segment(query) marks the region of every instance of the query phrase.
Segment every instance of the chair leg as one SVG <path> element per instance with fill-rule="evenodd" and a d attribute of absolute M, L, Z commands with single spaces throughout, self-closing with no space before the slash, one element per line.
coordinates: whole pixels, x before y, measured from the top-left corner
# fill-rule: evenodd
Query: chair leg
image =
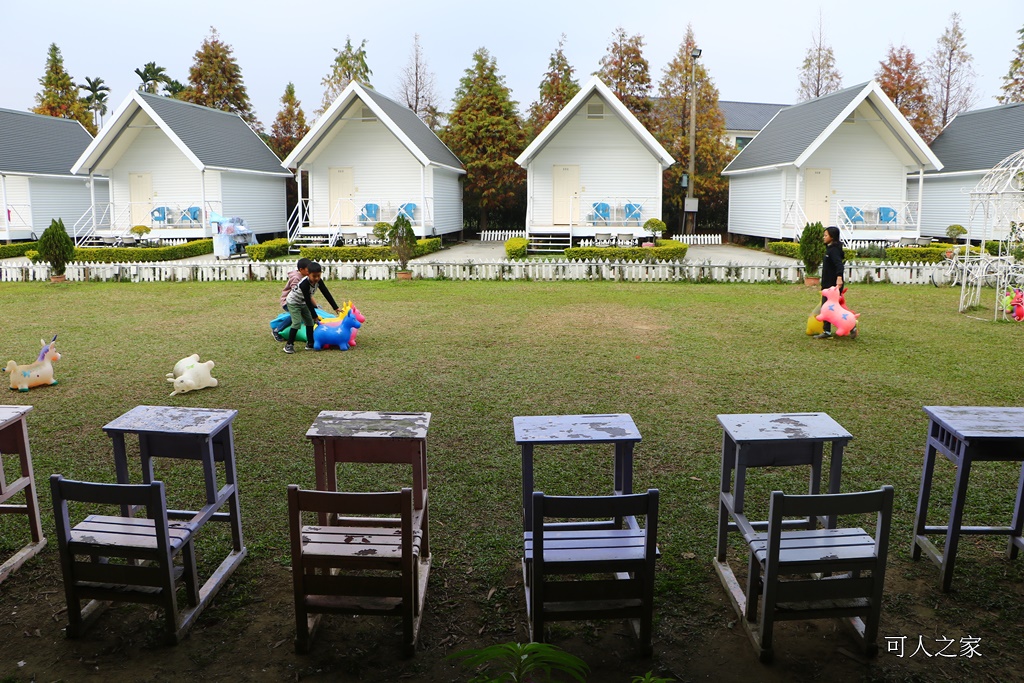
<path fill-rule="evenodd" d="M 765 576 L 763 580 L 763 592 L 761 600 L 760 617 L 760 622 L 758 627 L 759 659 L 762 663 L 770 663 L 773 658 L 773 651 L 772 644 L 775 613 L 775 581 L 778 579 Z"/>
<path fill-rule="evenodd" d="M 640 620 L 639 637 L 641 654 L 645 657 L 649 657 L 653 655 L 652 637 L 653 625 L 653 605 L 654 597 L 653 576 L 645 575 L 643 578 L 644 582 L 643 597 L 643 607 Z"/>
<path fill-rule="evenodd" d="M 761 590 L 760 575 L 760 563 L 757 561 L 754 553 L 750 551 L 749 555 L 748 572 L 746 596 L 746 605 L 745 618 L 750 622 L 756 622 L 758 610 L 757 608 Z"/>

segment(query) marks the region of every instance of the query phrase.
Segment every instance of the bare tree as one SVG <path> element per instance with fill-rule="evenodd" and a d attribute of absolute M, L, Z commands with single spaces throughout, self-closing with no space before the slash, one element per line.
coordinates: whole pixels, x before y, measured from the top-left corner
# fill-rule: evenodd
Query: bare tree
<path fill-rule="evenodd" d="M 812 47 L 808 48 L 803 62 L 800 69 L 800 78 L 798 90 L 798 100 L 803 101 L 813 99 L 839 90 L 842 86 L 842 76 L 836 67 L 834 54 L 832 48 L 825 41 L 822 16 L 819 11 L 819 23 L 817 32 L 812 34 Z"/>
<path fill-rule="evenodd" d="M 413 48 L 407 66 L 403 69 L 399 86 L 399 96 L 403 102 L 425 122 L 437 115 L 438 107 L 434 73 L 428 70 L 427 64 L 423 55 L 419 34 L 415 34 Z"/>
<path fill-rule="evenodd" d="M 965 37 L 961 27 L 959 14 L 954 12 L 950 18 L 950 23 L 938 41 L 935 49 L 926 64 L 926 72 L 928 76 L 928 88 L 932 103 L 932 119 L 940 131 L 956 114 L 968 110 L 978 101 L 979 97 L 975 87 L 977 75 L 973 67 L 973 56 L 967 51 Z"/>

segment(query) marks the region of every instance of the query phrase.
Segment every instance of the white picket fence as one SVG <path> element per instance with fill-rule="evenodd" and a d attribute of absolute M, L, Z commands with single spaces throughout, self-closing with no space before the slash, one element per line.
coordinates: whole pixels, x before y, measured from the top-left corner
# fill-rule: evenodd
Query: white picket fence
<path fill-rule="evenodd" d="M 673 235 L 670 239 L 689 245 L 722 245 L 722 234 L 689 234 L 687 235 Z"/>
<path fill-rule="evenodd" d="M 608 280 L 638 282 L 756 282 L 793 283 L 802 281 L 803 269 L 801 265 L 713 263 L 709 262 L 624 262 L 616 261 L 547 259 L 523 261 L 408 263 L 414 278 L 461 280 Z M 73 263 L 68 265 L 65 273 L 68 281 L 127 281 L 131 282 L 285 280 L 288 272 L 294 269 L 294 262 L 272 262 L 180 263 L 168 262 L 111 264 L 103 263 Z M 931 272 L 938 265 L 930 263 L 846 263 L 846 282 L 888 282 L 896 284 L 931 284 Z M 393 280 L 399 264 L 394 261 L 322 262 L 324 278 L 336 280 Z M 0 265 L 0 281 L 11 282 L 48 280 L 50 275 L 48 264 L 4 264 Z"/>
<path fill-rule="evenodd" d="M 526 238 L 526 230 L 486 230 L 480 232 L 480 241 L 487 242 L 504 242 L 512 238 Z"/>

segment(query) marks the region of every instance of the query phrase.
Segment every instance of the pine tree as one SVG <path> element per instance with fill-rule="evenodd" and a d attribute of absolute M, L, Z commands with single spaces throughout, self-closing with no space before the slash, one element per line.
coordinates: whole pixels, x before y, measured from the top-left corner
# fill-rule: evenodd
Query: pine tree
<path fill-rule="evenodd" d="M 92 115 L 87 108 L 84 99 L 79 97 L 79 88 L 65 69 L 61 52 L 56 44 L 51 44 L 48 49 L 48 53 L 44 74 L 39 80 L 42 90 L 34 96 L 37 104 L 31 111 L 34 113 L 79 121 L 93 136 L 97 133 L 92 120 Z"/>
<path fill-rule="evenodd" d="M 280 101 L 283 106 L 277 115 L 271 129 L 270 144 L 271 149 L 283 160 L 290 153 L 309 130 L 301 104 L 296 98 L 294 84 L 289 82 Z"/>
<path fill-rule="evenodd" d="M 659 98 L 655 113 L 657 125 L 655 135 L 677 162 L 663 173 L 663 216 L 666 223 L 676 222 L 681 231 L 685 214 L 683 210 L 686 190 L 680 186 L 681 176 L 689 170 L 689 132 L 691 73 L 696 83 L 695 160 L 694 195 L 700 202 L 701 221 L 724 224 L 727 218 L 728 182 L 720 174 L 735 153 L 725 143 L 725 122 L 719 106 L 719 93 L 703 64 L 698 60 L 695 65 L 692 55 L 696 42 L 692 27 L 688 25 L 683 41 L 674 57 L 665 68 L 659 86 Z"/>
<path fill-rule="evenodd" d="M 1011 59 L 1009 70 L 1003 78 L 1002 95 L 997 96 L 997 101 L 1001 104 L 1024 102 L 1024 27 L 1017 32 L 1020 37 L 1020 41 L 1017 46 Z"/>
<path fill-rule="evenodd" d="M 812 34 L 812 45 L 807 51 L 800 69 L 800 74 L 798 92 L 798 100 L 805 101 L 819 97 L 841 89 L 842 85 L 842 74 L 837 70 L 833 49 L 825 41 L 823 26 L 823 20 L 819 12 L 819 25 L 816 33 Z"/>
<path fill-rule="evenodd" d="M 512 98 L 503 76 L 498 74 L 496 61 L 484 47 L 473 53 L 473 64 L 465 72 L 456 91 L 448 124 L 442 134 L 442 139 L 464 164 L 467 172 L 464 188 L 464 203 L 468 214 L 476 213 L 480 230 L 487 230 L 489 213 L 513 208 L 524 186 L 525 174 L 514 160 L 524 147 L 524 136 L 516 102 Z"/>
<path fill-rule="evenodd" d="M 331 68 L 331 72 L 320 82 L 325 89 L 320 108 L 315 113 L 317 117 L 321 116 L 333 103 L 345 88 L 353 81 L 369 87 L 372 73 L 368 66 L 366 49 L 367 39 L 362 40 L 358 48 L 353 47 L 350 37 L 346 36 L 346 46 L 341 50 L 334 48 L 336 55 Z"/>
<path fill-rule="evenodd" d="M 539 86 L 539 98 L 530 107 L 526 129 L 528 141 L 534 139 L 580 90 L 580 86 L 573 76 L 575 70 L 569 63 L 564 53 L 566 35 L 562 33 L 556 49 L 551 55 L 549 61 L 549 68 Z"/>
<path fill-rule="evenodd" d="M 644 44 L 642 35 L 628 36 L 623 27 L 619 26 L 613 31 L 612 40 L 600 62 L 601 67 L 596 73 L 615 94 L 631 113 L 647 128 L 651 129 L 651 114 L 653 106 L 650 98 L 651 84 L 648 61 L 644 58 L 642 52 Z"/>
<path fill-rule="evenodd" d="M 927 63 L 928 87 L 932 103 L 932 118 L 938 130 L 942 130 L 955 115 L 972 107 L 978 100 L 975 85 L 977 76 L 973 68 L 973 57 L 966 49 L 966 40 L 960 24 L 959 13 L 953 13 L 950 18 L 950 24 L 938 41 L 936 47 Z"/>
<path fill-rule="evenodd" d="M 216 29 L 211 26 L 211 32 L 194 55 L 194 61 L 189 70 L 189 85 L 180 94 L 180 99 L 196 104 L 237 114 L 258 133 L 263 129 L 252 109 L 240 68 L 234 56 L 231 46 L 222 41 Z"/>
<path fill-rule="evenodd" d="M 419 40 L 419 34 L 415 34 L 412 53 L 408 64 L 403 70 L 399 88 L 400 100 L 426 122 L 433 117 L 432 112 L 436 112 L 438 108 L 438 98 L 436 93 L 435 76 L 427 67 Z"/>
<path fill-rule="evenodd" d="M 886 61 L 881 62 L 876 78 L 881 88 L 926 143 L 930 142 L 937 134 L 931 112 L 932 107 L 922 66 L 917 60 L 913 52 L 905 45 L 895 48 L 890 44 Z"/>

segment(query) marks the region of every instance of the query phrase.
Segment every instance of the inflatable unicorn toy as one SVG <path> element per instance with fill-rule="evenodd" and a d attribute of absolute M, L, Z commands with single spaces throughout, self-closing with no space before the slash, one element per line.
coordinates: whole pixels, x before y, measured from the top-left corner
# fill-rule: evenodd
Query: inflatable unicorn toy
<path fill-rule="evenodd" d="M 214 387 L 218 386 L 218 380 L 210 375 L 215 363 L 211 360 L 201 363 L 199 362 L 200 354 L 194 354 L 177 362 L 174 367 L 173 372 L 166 375 L 167 382 L 172 382 L 174 389 L 169 396 L 172 396 L 208 387 Z"/>
<path fill-rule="evenodd" d="M 830 322 L 835 329 L 836 336 L 847 336 L 857 325 L 857 319 L 859 315 L 845 308 L 841 302 L 842 293 L 834 286 L 821 291 L 826 300 L 821 306 L 821 312 L 815 316 L 817 320 Z"/>
<path fill-rule="evenodd" d="M 10 375 L 10 389 L 25 392 L 34 387 L 46 385 L 53 385 L 58 383 L 54 376 L 52 363 L 61 358 L 55 347 L 56 334 L 48 345 L 41 338 L 42 349 L 36 362 L 25 365 L 19 365 L 12 359 L 3 370 Z"/>

